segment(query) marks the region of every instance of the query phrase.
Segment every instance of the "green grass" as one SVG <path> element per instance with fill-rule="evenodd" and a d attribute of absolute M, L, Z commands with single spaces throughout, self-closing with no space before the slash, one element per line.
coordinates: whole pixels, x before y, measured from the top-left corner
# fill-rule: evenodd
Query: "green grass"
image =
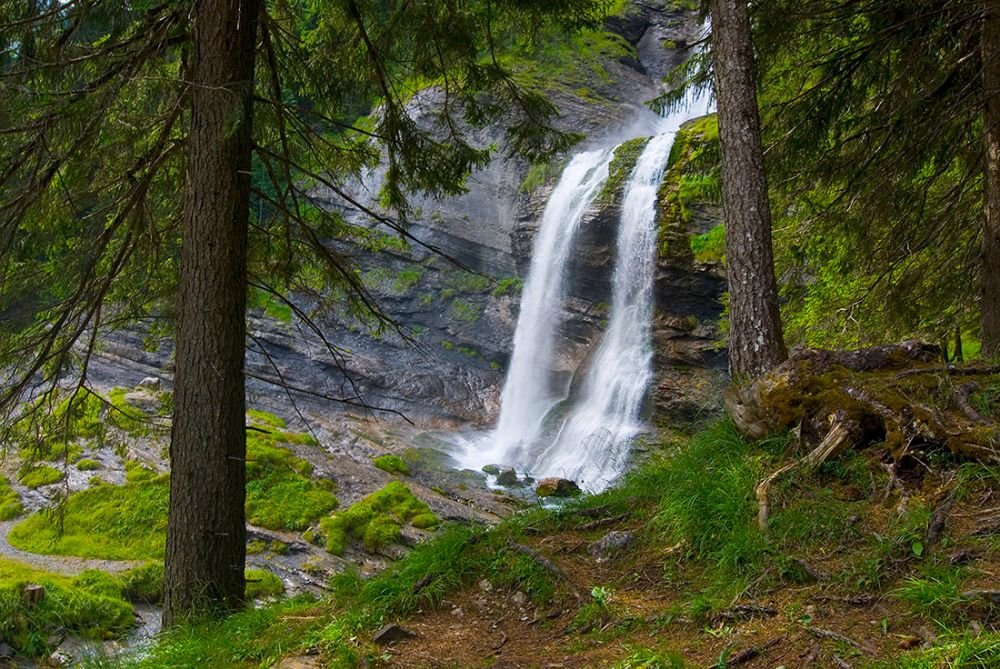
<path fill-rule="evenodd" d="M 87 458 L 79 459 L 75 464 L 76 468 L 80 471 L 94 471 L 102 468 L 101 464 L 96 460 Z"/>
<path fill-rule="evenodd" d="M 23 514 L 24 510 L 17 492 L 12 488 L 8 479 L 0 476 L 0 521 L 4 521 L 11 520 Z"/>
<path fill-rule="evenodd" d="M 263 607 L 251 609 L 218 620 L 204 620 L 182 625 L 163 633 L 156 644 L 144 650 L 141 656 L 116 659 L 96 658 L 81 665 L 89 669 L 109 669 L 121 667 L 133 667 L 137 669 L 173 669 L 272 666 L 284 655 L 307 643 L 310 636 L 326 622 L 327 618 L 313 603 L 305 598 L 294 598 Z"/>
<path fill-rule="evenodd" d="M 126 483 L 122 485 L 99 484 L 87 490 L 71 494 L 60 507 L 37 512 L 14 527 L 10 534 L 10 542 L 20 549 L 34 552 L 107 559 L 159 559 L 163 557 L 169 492 L 169 476 L 156 474 L 134 462 L 128 462 Z M 311 479 L 312 465 L 280 444 L 290 441 L 313 443 L 310 436 L 281 430 L 286 425 L 279 417 L 252 410 L 249 414 L 252 425 L 266 426 L 267 431 L 249 430 L 247 438 L 247 518 L 250 523 L 271 529 L 302 530 L 333 510 L 338 504 L 330 481 Z"/>
<path fill-rule="evenodd" d="M 421 528 L 436 527 L 440 522 L 424 502 L 415 497 L 408 487 L 399 481 L 393 481 L 380 490 L 371 494 L 342 511 L 320 521 L 320 528 L 325 537 L 326 550 L 337 555 L 343 554 L 347 542 L 352 539 L 361 541 L 367 550 L 374 551 L 397 540 L 404 524 L 409 524 Z"/>
<path fill-rule="evenodd" d="M 284 585 L 280 578 L 271 572 L 263 569 L 247 569 L 245 573 L 246 583 L 245 593 L 248 600 L 260 599 L 267 597 L 276 597 L 280 595 L 284 592 Z"/>
<path fill-rule="evenodd" d="M 756 524 L 757 506 L 753 490 L 764 473 L 763 462 L 765 458 L 760 448 L 741 439 L 732 424 L 727 421 L 717 423 L 696 436 L 669 459 L 650 469 L 648 475 L 657 478 L 662 495 L 655 523 L 672 543 L 684 541 L 689 557 L 715 563 L 722 573 L 733 576 L 759 570 L 768 547 Z"/>
<path fill-rule="evenodd" d="M 394 454 L 383 454 L 372 459 L 374 466 L 389 473 L 401 474 L 407 476 L 411 473 L 408 465 L 402 458 Z"/>
<path fill-rule="evenodd" d="M 47 573 L 11 560 L 0 558 L 0 638 L 9 643 L 19 652 L 30 657 L 46 654 L 53 649 L 47 647 L 47 640 L 55 629 L 63 629 L 71 633 L 90 638 L 101 639 L 119 636 L 134 625 L 132 606 L 124 600 L 120 581 L 102 572 L 86 571 L 75 577 Z M 21 594 L 23 586 L 28 584 L 39 584 L 46 590 L 41 602 L 33 607 L 25 603 Z"/>
<path fill-rule="evenodd" d="M 28 488 L 35 489 L 39 487 L 56 483 L 63 480 L 64 476 L 63 470 L 47 465 L 33 465 L 22 471 L 19 477 L 20 483 Z"/>
<path fill-rule="evenodd" d="M 957 610 L 964 600 L 961 595 L 964 576 L 962 570 L 951 568 L 935 568 L 931 567 L 921 576 L 912 576 L 904 579 L 902 584 L 891 592 L 893 596 L 909 605 L 916 614 L 927 615 L 940 622 L 957 622 L 959 616 Z"/>
<path fill-rule="evenodd" d="M 970 633 L 962 634 L 954 634 L 938 639 L 934 646 L 928 649 L 915 651 L 890 660 L 875 662 L 865 665 L 867 669 L 994 669 L 1000 665 L 1000 633 L 993 632 L 976 635 Z"/>
<path fill-rule="evenodd" d="M 130 461 L 127 465 L 127 482 L 123 485 L 101 485 L 70 495 L 60 508 L 36 512 L 13 528 L 9 536 L 10 543 L 19 549 L 40 553 L 111 559 L 161 559 L 164 551 L 169 485 L 167 475 L 158 475 Z"/>

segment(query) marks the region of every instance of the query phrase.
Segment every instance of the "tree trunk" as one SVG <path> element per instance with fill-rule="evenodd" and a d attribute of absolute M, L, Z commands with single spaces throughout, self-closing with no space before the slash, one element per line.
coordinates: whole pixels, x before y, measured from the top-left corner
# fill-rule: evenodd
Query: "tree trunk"
<path fill-rule="evenodd" d="M 712 42 L 722 162 L 722 190 L 724 215 L 727 228 L 726 240 L 730 306 L 729 365 L 731 376 L 754 378 L 788 358 L 781 327 L 773 262 L 771 223 L 757 100 L 753 48 L 746 0 L 711 0 Z"/>
<path fill-rule="evenodd" d="M 173 421 L 170 447 L 171 465 L 170 500 L 166 558 L 164 623 L 169 625 L 201 611 L 239 607 L 244 600 L 245 526 L 245 412 L 244 369 L 247 253 L 251 152 L 251 97 L 258 10 L 257 0 L 196 0 L 193 12 L 193 49 L 190 72 L 191 127 L 189 136 L 180 276 Z"/>
<path fill-rule="evenodd" d="M 985 168 L 984 175 L 984 208 L 982 262 L 982 295 L 981 320 L 982 352 L 989 357 L 1000 356 L 1000 0 L 984 0 L 984 21 L 981 39 L 981 47 L 983 63 Z"/>

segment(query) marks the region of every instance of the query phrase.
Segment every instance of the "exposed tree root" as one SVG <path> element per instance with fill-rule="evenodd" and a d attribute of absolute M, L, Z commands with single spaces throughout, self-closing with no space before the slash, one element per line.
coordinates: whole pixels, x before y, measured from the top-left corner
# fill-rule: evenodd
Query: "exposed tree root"
<path fill-rule="evenodd" d="M 801 466 L 805 469 L 812 470 L 818 467 L 829 458 L 837 456 L 852 447 L 860 431 L 860 426 L 854 421 L 847 418 L 844 412 L 838 412 L 829 416 L 830 429 L 819 445 L 800 460 L 784 466 L 769 475 L 758 484 L 755 490 L 755 494 L 758 501 L 758 524 L 762 530 L 766 530 L 769 518 L 770 504 L 768 495 L 771 484 L 782 474 Z"/>
<path fill-rule="evenodd" d="M 724 398 L 727 411 L 740 431 L 746 438 L 757 439 L 798 426 L 802 443 L 812 448 L 804 463 L 813 466 L 852 447 L 860 447 L 883 441 L 896 461 L 927 448 L 944 448 L 961 457 L 988 462 L 1000 462 L 1000 425 L 983 412 L 974 399 L 981 388 L 1000 382 L 1000 367 L 942 367 L 938 362 L 938 347 L 929 344 L 906 342 L 900 344 L 849 351 L 806 350 L 795 353 L 788 361 L 744 387 L 729 389 Z M 968 380 L 959 384 L 954 380 L 957 376 Z"/>
<path fill-rule="evenodd" d="M 840 642 L 852 647 L 860 652 L 871 655 L 875 653 L 875 649 L 869 645 L 860 643 L 846 636 L 831 630 L 807 625 L 806 630 L 812 635 L 820 639 L 828 639 Z"/>

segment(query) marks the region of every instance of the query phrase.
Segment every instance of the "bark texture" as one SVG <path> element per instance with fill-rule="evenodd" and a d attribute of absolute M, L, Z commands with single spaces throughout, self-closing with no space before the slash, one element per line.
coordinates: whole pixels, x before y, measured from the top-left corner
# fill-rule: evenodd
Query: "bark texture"
<path fill-rule="evenodd" d="M 732 376 L 753 378 L 774 367 L 787 358 L 780 321 L 776 280 L 774 276 L 770 213 L 756 94 L 756 79 L 747 0 L 711 0 L 712 42 L 722 162 L 722 189 L 724 216 L 727 229 L 726 242 L 730 303 L 729 365 Z"/>
<path fill-rule="evenodd" d="M 245 419 L 244 364 L 248 218 L 251 153 L 251 101 L 258 5 L 256 0 L 196 0 L 193 11 L 193 52 L 191 56 L 191 111 L 180 276 L 180 295 L 171 450 L 171 484 L 166 559 L 164 624 L 170 625 L 200 611 L 238 608 L 244 600 L 245 526 Z"/>
<path fill-rule="evenodd" d="M 981 320 L 983 352 L 989 356 L 1000 356 L 1000 0 L 984 0 L 984 21 L 981 39 L 981 47 L 983 60 L 985 165 L 984 180 L 984 229 L 982 259 L 983 282 Z"/>

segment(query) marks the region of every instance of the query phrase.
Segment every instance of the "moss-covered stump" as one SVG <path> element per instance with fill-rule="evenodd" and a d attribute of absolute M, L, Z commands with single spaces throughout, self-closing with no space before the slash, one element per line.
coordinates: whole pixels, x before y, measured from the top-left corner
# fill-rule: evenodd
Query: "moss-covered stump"
<path fill-rule="evenodd" d="M 744 436 L 754 439 L 798 427 L 803 445 L 814 451 L 808 456 L 821 461 L 845 449 L 883 442 L 897 462 L 920 451 L 947 450 L 958 456 L 989 462 L 1000 462 L 1000 367 L 944 366 L 937 346 L 917 341 L 850 351 L 807 350 L 796 353 L 782 365 L 745 386 L 731 389 L 725 397 L 726 409 Z"/>

